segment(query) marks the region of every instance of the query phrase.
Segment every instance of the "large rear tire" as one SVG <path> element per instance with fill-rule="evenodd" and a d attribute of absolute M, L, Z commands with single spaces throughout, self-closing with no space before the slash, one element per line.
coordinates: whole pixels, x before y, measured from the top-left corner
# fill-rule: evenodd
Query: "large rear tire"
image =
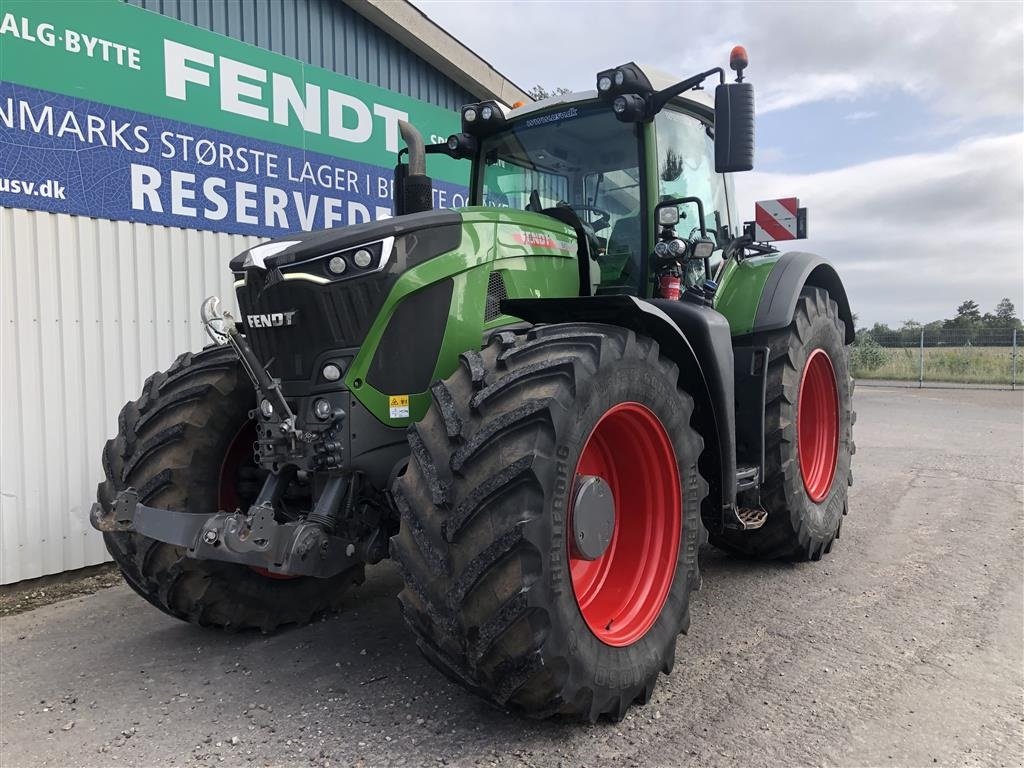
<path fill-rule="evenodd" d="M 671 672 L 678 635 L 689 628 L 689 593 L 698 584 L 699 509 L 708 487 L 696 468 L 704 443 L 690 424 L 694 401 L 677 387 L 678 371 L 652 340 L 613 326 L 574 324 L 537 327 L 526 335 L 499 333 L 483 351 L 465 353 L 455 374 L 432 387 L 433 403 L 426 416 L 410 430 L 411 462 L 393 490 L 403 520 L 391 548 L 406 580 L 399 601 L 425 655 L 445 673 L 500 706 L 535 717 L 621 718 L 631 704 L 649 700 L 659 672 Z M 597 559 L 586 559 L 573 543 L 573 502 L 581 476 L 602 477 L 614 498 L 615 520 L 610 542 Z"/>
<path fill-rule="evenodd" d="M 855 417 L 852 407 L 853 383 L 849 373 L 844 325 L 836 303 L 824 289 L 809 287 L 801 292 L 790 328 L 768 335 L 763 343 L 770 347 L 765 418 L 765 477 L 762 489 L 762 502 L 769 515 L 764 526 L 757 530 L 711 533 L 710 541 L 723 550 L 764 559 L 818 560 L 832 548 L 848 508 L 847 490 L 851 480 L 852 428 Z"/>
<path fill-rule="evenodd" d="M 183 353 L 166 372 L 153 374 L 145 383 L 140 399 L 127 403 L 119 415 L 119 432 L 103 449 L 104 480 L 97 488 L 98 501 L 108 512 L 119 490 L 135 487 L 143 504 L 206 515 L 253 500 L 262 482 L 252 458 L 253 433 L 248 413 L 255 403 L 254 389 L 229 347 L 210 347 L 199 354 Z M 104 533 L 105 543 L 129 586 L 164 613 L 189 622 L 232 630 L 255 628 L 268 632 L 282 625 L 307 622 L 319 614 L 337 607 L 346 585 L 363 581 L 362 564 L 328 580 L 309 578 L 273 578 L 241 565 L 187 558 L 185 550 L 132 532 Z"/>

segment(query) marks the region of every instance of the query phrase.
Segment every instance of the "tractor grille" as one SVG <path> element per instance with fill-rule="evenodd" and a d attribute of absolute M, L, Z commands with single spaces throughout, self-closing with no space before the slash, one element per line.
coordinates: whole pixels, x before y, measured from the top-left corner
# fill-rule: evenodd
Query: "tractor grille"
<path fill-rule="evenodd" d="M 488 322 L 495 319 L 501 315 L 500 305 L 501 301 L 508 298 L 508 295 L 502 271 L 492 271 L 489 276 L 485 307 L 484 321 Z"/>
<path fill-rule="evenodd" d="M 325 351 L 361 345 L 396 278 L 387 274 L 324 284 L 303 280 L 280 280 L 269 286 L 265 285 L 266 273 L 260 270 L 249 270 L 245 286 L 238 288 L 237 295 L 246 336 L 258 358 L 267 366 L 271 375 L 284 381 L 297 380 L 307 381 L 312 377 L 315 360 Z"/>

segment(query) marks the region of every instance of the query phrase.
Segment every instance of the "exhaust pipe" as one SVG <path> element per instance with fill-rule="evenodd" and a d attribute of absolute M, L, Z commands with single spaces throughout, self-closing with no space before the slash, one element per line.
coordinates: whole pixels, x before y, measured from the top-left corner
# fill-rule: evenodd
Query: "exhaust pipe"
<path fill-rule="evenodd" d="M 394 206 L 396 216 L 432 210 L 432 179 L 426 175 L 425 145 L 422 136 L 416 128 L 408 122 L 400 120 L 398 124 L 400 133 L 408 149 L 408 164 L 398 163 L 394 175 Z"/>
<path fill-rule="evenodd" d="M 425 146 L 423 138 L 419 131 L 410 123 L 399 119 L 398 124 L 401 136 L 408 149 L 408 157 L 409 175 L 426 176 Z"/>

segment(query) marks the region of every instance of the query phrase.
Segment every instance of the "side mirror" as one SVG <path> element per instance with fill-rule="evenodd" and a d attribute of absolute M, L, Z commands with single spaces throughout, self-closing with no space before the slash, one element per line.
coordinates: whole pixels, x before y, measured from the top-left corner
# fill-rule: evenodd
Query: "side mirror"
<path fill-rule="evenodd" d="M 754 93 L 751 83 L 722 83 L 716 87 L 715 98 L 715 173 L 726 173 L 752 170 L 754 157 Z"/>

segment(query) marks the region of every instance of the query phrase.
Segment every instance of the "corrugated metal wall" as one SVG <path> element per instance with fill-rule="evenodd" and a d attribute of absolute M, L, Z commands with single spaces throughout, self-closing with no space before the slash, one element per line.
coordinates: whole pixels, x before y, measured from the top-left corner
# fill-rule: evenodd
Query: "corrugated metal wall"
<path fill-rule="evenodd" d="M 207 29 L 280 54 L 424 101 L 453 110 L 478 99 L 344 4 L 341 0 L 137 0 L 125 0 L 131 4 Z"/>
<path fill-rule="evenodd" d="M 124 402 L 137 396 L 146 375 L 167 367 L 179 352 L 202 347 L 206 340 L 197 317 L 202 298 L 215 293 L 234 301 L 226 260 L 258 241 L 254 238 L 0 208 L 0 295 L 3 329 L 0 339 L 0 405 L 0 452 L 0 584 L 95 564 L 108 559 L 100 537 L 88 524 L 88 512 L 101 476 L 100 455 L 104 442 L 116 432 L 117 415 Z M 477 99 L 337 0 L 128 0 L 135 5 L 452 110 Z"/>
<path fill-rule="evenodd" d="M 12 209 L 0 208 L 0 278 L 3 326 L 0 353 L 0 584 L 71 569 L 108 560 L 100 536 L 88 524 L 88 512 L 102 474 L 100 456 L 104 442 L 116 432 L 118 411 L 127 400 L 137 397 L 146 375 L 165 368 L 183 351 L 200 349 L 207 341 L 197 315 L 202 298 L 215 293 L 234 304 L 228 258 L 260 241 L 256 238 Z"/>

